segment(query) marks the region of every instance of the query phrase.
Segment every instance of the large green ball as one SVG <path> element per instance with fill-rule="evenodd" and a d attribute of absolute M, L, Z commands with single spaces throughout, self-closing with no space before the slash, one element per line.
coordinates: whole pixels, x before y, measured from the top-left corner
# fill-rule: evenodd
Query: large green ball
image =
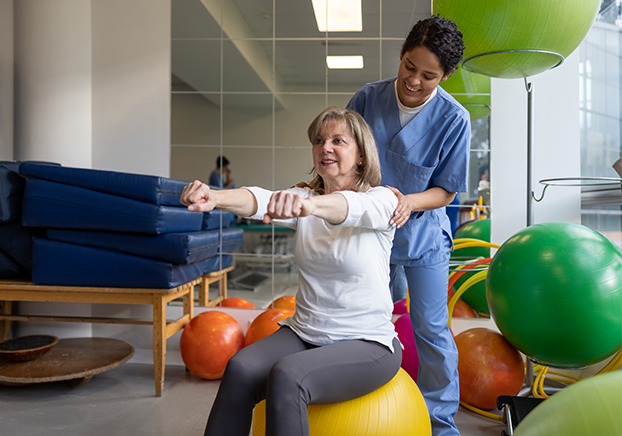
<path fill-rule="evenodd" d="M 491 78 L 480 74 L 470 73 L 459 66 L 446 81 L 440 83 L 440 86 L 453 96 L 455 99 L 469 111 L 471 121 L 489 116 L 491 112 L 490 108 L 491 104 Z"/>
<path fill-rule="evenodd" d="M 587 227 L 576 224 L 559 222 L 534 225 L 524 229 L 513 236 L 502 245 L 492 260 L 486 282 L 487 301 L 494 321 L 504 336 L 520 351 L 539 362 L 552 366 L 571 368 L 583 367 L 603 360 L 618 350 L 622 345 L 622 253 L 619 248 L 601 234 Z"/>
<path fill-rule="evenodd" d="M 601 0 L 438 0 L 432 0 L 432 12 L 454 21 L 463 34 L 465 45 L 464 60 L 480 55 L 499 51 L 522 50 L 537 50 L 558 53 L 565 58 L 575 50 L 587 34 L 598 12 Z M 468 70 L 493 77 L 504 78 L 521 78 L 535 75 L 550 69 L 559 63 L 560 57 L 551 54 L 537 53 L 506 53 L 486 56 L 468 61 L 465 65 Z"/>
<path fill-rule="evenodd" d="M 564 389 L 540 404 L 527 415 L 519 424 L 514 432 L 514 436 L 589 436 L 622 435 L 622 371 L 615 371 L 607 374 L 599 375 L 581 381 Z"/>

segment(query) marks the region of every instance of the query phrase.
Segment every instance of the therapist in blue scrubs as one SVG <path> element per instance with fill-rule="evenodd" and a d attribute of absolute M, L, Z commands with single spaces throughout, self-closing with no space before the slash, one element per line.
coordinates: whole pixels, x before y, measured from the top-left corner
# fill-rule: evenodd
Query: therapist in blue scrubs
<path fill-rule="evenodd" d="M 462 59 L 464 46 L 461 33 L 453 22 L 437 15 L 416 23 L 402 46 L 398 77 L 367 84 L 357 92 L 348 104 L 348 108 L 359 112 L 372 128 L 379 149 L 383 183 L 393 188 L 400 201 L 390 222 L 397 228 L 391 258 L 392 275 L 398 266 L 403 266 L 407 277 L 410 299 L 410 314 L 420 361 L 418 384 L 429 410 L 434 436 L 460 435 L 453 419 L 459 408 L 458 354 L 448 323 L 447 298 L 450 250 L 452 245 L 451 226 L 445 210 L 459 192 L 467 190 L 467 176 L 471 130 L 469 113 L 438 85 L 456 69 Z"/>

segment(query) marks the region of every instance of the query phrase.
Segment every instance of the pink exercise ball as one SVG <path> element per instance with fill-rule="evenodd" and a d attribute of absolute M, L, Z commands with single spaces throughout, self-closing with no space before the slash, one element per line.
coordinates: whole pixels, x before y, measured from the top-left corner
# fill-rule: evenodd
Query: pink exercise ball
<path fill-rule="evenodd" d="M 408 310 L 406 302 L 407 302 L 407 299 L 403 299 L 394 303 L 394 308 L 392 314 L 395 315 L 403 315 L 408 313 Z"/>
<path fill-rule="evenodd" d="M 419 368 L 419 358 L 415 343 L 414 334 L 409 314 L 406 314 L 397 319 L 394 325 L 399 339 L 403 346 L 401 367 L 410 375 L 412 379 L 416 382 Z"/>

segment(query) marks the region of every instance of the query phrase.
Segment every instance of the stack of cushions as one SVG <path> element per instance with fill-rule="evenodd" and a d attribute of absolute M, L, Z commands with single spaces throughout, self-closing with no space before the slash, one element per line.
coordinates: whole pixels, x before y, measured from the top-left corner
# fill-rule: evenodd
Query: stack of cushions
<path fill-rule="evenodd" d="M 30 228 L 47 229 L 46 237 L 34 237 L 32 247 L 32 280 L 34 284 L 101 287 L 147 288 L 173 288 L 208 273 L 231 266 L 231 255 L 224 255 L 242 247 L 243 230 L 228 228 L 232 214 L 216 210 L 205 214 L 191 213 L 178 202 L 186 182 L 153 176 L 86 169 L 23 163 L 19 167 L 20 175 L 27 177 L 22 206 L 22 224 Z"/>
<path fill-rule="evenodd" d="M 0 278 L 10 278 L 29 277 L 31 270 L 32 244 L 32 235 L 46 233 L 24 227 L 21 222 L 22 199 L 25 187 L 25 180 L 19 173 L 20 161 L 0 161 Z M 37 162 L 40 164 L 57 165 L 52 163 Z"/>

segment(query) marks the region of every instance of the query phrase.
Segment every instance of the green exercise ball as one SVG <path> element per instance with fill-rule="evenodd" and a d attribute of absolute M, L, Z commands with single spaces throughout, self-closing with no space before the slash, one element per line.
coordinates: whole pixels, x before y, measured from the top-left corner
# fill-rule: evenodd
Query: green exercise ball
<path fill-rule="evenodd" d="M 454 239 L 467 238 L 477 239 L 484 242 L 490 242 L 491 226 L 489 217 L 468 222 L 457 229 L 455 234 Z M 490 257 L 490 247 L 467 247 L 454 250 L 451 257 L 455 259 L 459 258 L 463 260 L 472 258 L 485 257 Z"/>
<path fill-rule="evenodd" d="M 560 61 L 559 56 L 546 53 L 509 53 L 488 55 L 469 60 L 475 56 L 502 51 L 521 50 L 536 50 L 557 53 L 565 58 L 575 50 L 585 37 L 598 13 L 601 0 L 436 0 L 432 0 L 432 12 L 454 21 L 463 34 L 465 45 L 464 61 L 467 70 L 493 77 L 504 78 L 522 78 L 541 73 L 557 65 Z"/>
<path fill-rule="evenodd" d="M 490 219 L 486 218 L 469 222 L 458 228 L 456 232 L 455 239 L 462 238 L 472 238 L 486 242 L 490 242 Z M 478 312 L 490 315 L 486 297 L 485 281 L 481 281 L 471 286 L 462 294 L 461 298 L 474 309 Z M 490 257 L 490 247 L 469 247 L 455 250 L 452 254 L 452 259 L 457 260 L 475 259 L 479 257 L 485 258 Z M 452 287 L 454 293 L 478 270 L 470 270 L 456 280 Z"/>
<path fill-rule="evenodd" d="M 589 436 L 622 435 L 622 371 L 615 371 L 610 373 L 595 376 L 581 381 L 565 388 L 541 403 L 526 416 L 515 429 L 514 436 Z"/>
<path fill-rule="evenodd" d="M 490 115 L 491 97 L 491 78 L 480 74 L 470 73 L 459 66 L 445 82 L 441 82 L 440 86 L 449 93 L 462 105 L 469 111 L 471 121 L 483 118 Z"/>
<path fill-rule="evenodd" d="M 488 307 L 486 295 L 485 281 L 482 280 L 475 283 L 470 286 L 461 294 L 460 298 L 465 301 L 468 305 L 479 313 L 490 315 L 490 311 Z M 452 286 L 454 293 L 458 292 L 462 285 L 476 273 L 481 271 L 476 265 L 468 265 L 461 270 L 456 270 L 456 274 L 461 274 Z M 490 258 L 483 258 L 474 262 L 476 264 L 490 262 Z"/>
<path fill-rule="evenodd" d="M 610 356 L 622 347 L 622 251 L 614 244 L 600 233 L 579 224 L 556 222 L 535 225 L 525 228 L 506 241 L 497 252 L 490 265 L 486 282 L 486 295 L 491 314 L 501 333 L 520 351 L 531 358 L 546 365 L 567 368 L 579 368 L 599 362 Z"/>

